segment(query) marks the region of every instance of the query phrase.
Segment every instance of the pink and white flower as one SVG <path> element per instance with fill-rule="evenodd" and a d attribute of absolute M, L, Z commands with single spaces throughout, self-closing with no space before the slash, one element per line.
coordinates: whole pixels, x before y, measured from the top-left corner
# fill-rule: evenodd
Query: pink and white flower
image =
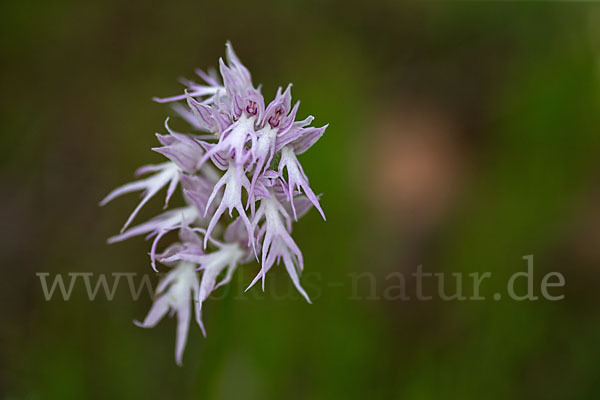
<path fill-rule="evenodd" d="M 311 127 L 313 116 L 297 121 L 299 102 L 292 106 L 291 85 L 277 90 L 273 100 L 267 103 L 258 87 L 254 86 L 251 74 L 227 43 L 225 60 L 219 59 L 220 78 L 213 72 L 196 71 L 203 83 L 181 80 L 186 87 L 180 95 L 154 99 L 161 103 L 172 103 L 173 109 L 195 129 L 205 134 L 184 134 L 173 131 L 165 120 L 166 135 L 156 134 L 161 146 L 152 149 L 169 159 L 165 163 L 141 167 L 136 174 L 155 174 L 122 186 L 109 193 L 102 201 L 101 206 L 126 193 L 142 191 L 143 198 L 127 220 L 120 234 L 109 238 L 111 244 L 140 234 L 154 239 L 150 250 L 151 266 L 156 269 L 157 262 L 172 268 L 158 287 L 157 297 L 149 313 L 140 326 L 152 327 L 169 311 L 177 316 L 176 362 L 180 364 L 187 337 L 191 315 L 191 303 L 195 304 L 196 321 L 206 335 L 201 316 L 203 304 L 214 290 L 230 281 L 236 269 L 257 259 L 262 267 L 248 288 L 261 279 L 263 290 L 267 273 L 275 266 L 282 263 L 297 290 L 310 302 L 309 297 L 299 281 L 305 263 L 300 249 L 292 237 L 292 224 L 313 206 L 326 218 L 319 202 L 297 157 L 309 149 L 323 134 L 327 127 Z M 167 188 L 165 207 L 179 185 L 187 206 L 166 211 L 144 223 L 127 229 L 142 207 L 163 188 Z M 158 243 L 172 230 L 179 230 L 179 240 L 158 254 Z"/>

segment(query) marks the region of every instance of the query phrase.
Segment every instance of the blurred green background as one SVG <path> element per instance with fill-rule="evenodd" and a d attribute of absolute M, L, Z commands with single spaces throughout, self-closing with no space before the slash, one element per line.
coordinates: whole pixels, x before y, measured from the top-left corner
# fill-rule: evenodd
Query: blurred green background
<path fill-rule="evenodd" d="M 592 399 L 600 396 L 600 290 L 600 7 L 592 3 L 417 3 L 345 1 L 160 2 L 60 1 L 5 1 L 0 6 L 0 106 L 1 250 L 4 275 L 0 281 L 0 399 L 161 399 L 327 399 L 331 398 L 472 399 Z M 143 318 L 152 302 L 147 295 L 134 302 L 122 282 L 112 302 L 102 297 L 90 302 L 82 285 L 76 285 L 70 301 L 44 299 L 37 272 L 149 273 L 148 244 L 140 238 L 109 246 L 104 239 L 117 232 L 138 199 L 134 194 L 101 209 L 96 204 L 109 190 L 130 180 L 136 166 L 162 160 L 150 150 L 170 108 L 150 101 L 151 97 L 181 93 L 176 77 L 193 77 L 193 69 L 215 65 L 229 39 L 269 99 L 278 86 L 293 82 L 293 97 L 302 101 L 299 116 L 316 115 L 316 126 L 331 123 L 324 137 L 301 160 L 329 220 L 323 222 L 314 210 L 296 225 L 294 235 L 305 256 L 304 283 L 315 304 L 309 306 L 296 295 L 283 268 L 270 272 L 265 295 L 257 288 L 240 295 L 259 268 L 254 264 L 241 268 L 229 289 L 222 289 L 205 306 L 206 340 L 193 325 L 181 369 L 174 364 L 175 320 L 165 319 L 153 330 L 137 329 L 131 320 Z M 383 298 L 393 271 L 409 276 L 420 264 L 426 272 L 447 273 L 491 272 L 493 277 L 482 286 L 486 301 L 403 301 Z M 556 270 L 565 276 L 564 301 L 493 301 L 490 294 L 504 291 L 509 275 L 527 268 L 522 256 L 535 256 L 535 288 L 545 273 Z M 373 294 L 366 279 L 354 288 L 352 275 L 371 272 L 377 285 Z M 155 214 L 163 204 L 157 199 L 142 212 L 138 222 Z M 408 296 L 416 290 L 408 280 Z"/>

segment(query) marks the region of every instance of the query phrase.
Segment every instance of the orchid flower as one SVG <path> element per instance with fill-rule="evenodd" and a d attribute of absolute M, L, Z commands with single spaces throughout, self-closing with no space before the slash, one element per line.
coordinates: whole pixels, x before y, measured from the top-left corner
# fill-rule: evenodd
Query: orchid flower
<path fill-rule="evenodd" d="M 143 322 L 134 321 L 139 327 L 149 328 L 154 327 L 171 309 L 171 315 L 177 313 L 177 332 L 175 356 L 177 365 L 181 365 L 183 353 L 186 344 L 191 316 L 191 305 L 199 295 L 200 287 L 195 270 L 194 265 L 190 263 L 183 262 L 169 272 L 157 287 L 157 297 L 152 307 Z M 201 322 L 197 320 L 198 323 L 201 327 Z"/>
<path fill-rule="evenodd" d="M 301 252 L 297 245 L 291 237 L 291 219 L 289 214 L 280 201 L 281 197 L 277 195 L 274 189 L 281 181 L 277 182 L 277 176 L 272 172 L 269 178 L 264 178 L 263 190 L 266 189 L 260 200 L 260 205 L 254 217 L 253 224 L 255 228 L 264 218 L 264 223 L 259 230 L 259 237 L 263 237 L 262 250 L 261 270 L 246 290 L 251 287 L 261 278 L 263 292 L 264 290 L 265 275 L 277 260 L 278 265 L 282 258 L 287 271 L 297 289 L 306 299 L 310 303 L 309 297 L 299 284 L 298 272 L 303 269 L 303 257 Z"/>
<path fill-rule="evenodd" d="M 214 290 L 230 282 L 237 268 L 257 261 L 261 268 L 247 290 L 260 280 L 263 291 L 267 274 L 274 266 L 282 264 L 298 292 L 310 303 L 309 296 L 301 286 L 300 275 L 304 267 L 304 260 L 300 249 L 292 237 L 292 224 L 314 206 L 325 219 L 319 196 L 315 194 L 297 157 L 313 146 L 328 127 L 312 128 L 313 116 L 296 121 L 300 103 L 292 104 L 291 85 L 278 89 L 272 101 L 266 101 L 259 86 L 254 85 L 249 72 L 227 42 L 225 59 L 219 59 L 219 77 L 216 72 L 195 71 L 202 81 L 180 80 L 186 86 L 180 95 L 154 99 L 160 103 L 170 103 L 176 113 L 202 134 L 179 133 L 170 128 L 168 117 L 164 125 L 166 132 L 155 134 L 161 146 L 152 149 L 169 160 L 161 164 L 144 166 L 137 171 L 137 175 L 154 174 L 115 189 L 102 200 L 101 206 L 126 193 L 142 191 L 142 199 L 128 218 L 120 233 L 108 239 L 110 244 L 140 235 L 153 238 L 149 254 L 151 267 L 158 272 L 159 264 L 172 268 L 157 287 L 157 296 L 145 320 L 137 325 L 153 328 L 169 311 L 178 317 L 175 357 L 177 364 L 181 364 L 191 317 L 191 303 L 195 304 L 196 321 L 205 336 L 206 332 L 202 319 L 203 306 Z M 166 190 L 165 208 L 179 185 L 186 205 L 165 212 L 137 226 L 129 227 L 141 208 L 165 186 Z M 159 252 L 160 243 L 173 231 L 178 231 L 178 239 Z"/>
<path fill-rule="evenodd" d="M 284 146 L 281 152 L 281 159 L 279 165 L 279 171 L 281 174 L 285 168 L 287 170 L 288 180 L 288 195 L 292 200 L 291 204 L 295 219 L 297 219 L 295 207 L 293 200 L 293 192 L 296 188 L 300 188 L 307 196 L 324 219 L 326 219 L 317 197 L 312 190 L 309 185 L 308 179 L 292 148 L 288 146 Z"/>
<path fill-rule="evenodd" d="M 169 162 L 156 165 L 147 165 L 136 170 L 136 176 L 152 172 L 158 172 L 154 175 L 144 179 L 126 184 L 112 191 L 101 201 L 100 205 L 103 206 L 115 198 L 127 193 L 142 190 L 144 191 L 144 196 L 138 205 L 130 215 L 120 232 L 123 232 L 131 223 L 142 207 L 157 193 L 168 184 L 169 185 L 165 201 L 165 207 L 167 206 L 170 198 L 175 190 L 179 180 L 179 169 L 176 164 Z"/>

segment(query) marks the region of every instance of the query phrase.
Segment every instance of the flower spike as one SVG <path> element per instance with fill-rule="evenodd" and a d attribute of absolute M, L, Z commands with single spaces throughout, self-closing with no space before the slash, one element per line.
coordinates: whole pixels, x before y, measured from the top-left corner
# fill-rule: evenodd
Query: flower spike
<path fill-rule="evenodd" d="M 319 128 L 311 126 L 314 117 L 296 120 L 301 102 L 292 102 L 291 85 L 278 89 L 270 102 L 265 102 L 260 85 L 254 86 L 250 72 L 227 42 L 224 58 L 219 59 L 218 70 L 195 71 L 201 81 L 179 79 L 185 88 L 180 95 L 153 99 L 159 103 L 170 103 L 175 113 L 202 134 L 183 134 L 171 129 L 168 117 L 164 124 L 165 132 L 155 134 L 160 145 L 151 149 L 168 159 L 163 164 L 141 166 L 136 175 L 150 175 L 115 189 L 100 202 L 101 206 L 126 193 L 142 191 L 142 199 L 128 218 L 120 233 L 107 239 L 110 244 L 141 235 L 152 240 L 149 253 L 151 268 L 158 272 L 159 263 L 171 269 L 157 287 L 156 297 L 148 313 L 142 322 L 135 321 L 137 326 L 152 328 L 167 314 L 177 316 L 175 356 L 176 364 L 181 365 L 190 325 L 193 305 L 196 322 L 205 337 L 206 331 L 202 318 L 203 308 L 211 293 L 230 282 L 237 269 L 256 260 L 261 267 L 246 291 L 260 280 L 263 292 L 267 274 L 276 266 L 285 269 L 297 291 L 310 303 L 309 294 L 302 288 L 300 276 L 304 267 L 303 255 L 292 235 L 293 224 L 314 206 L 324 219 L 322 208 L 297 157 L 308 150 L 325 132 L 327 125 Z M 166 188 L 165 208 L 179 185 L 186 205 L 168 210 L 141 224 L 129 227 L 141 208 L 162 189 Z M 162 249 L 162 245 L 176 230 L 179 238 Z"/>

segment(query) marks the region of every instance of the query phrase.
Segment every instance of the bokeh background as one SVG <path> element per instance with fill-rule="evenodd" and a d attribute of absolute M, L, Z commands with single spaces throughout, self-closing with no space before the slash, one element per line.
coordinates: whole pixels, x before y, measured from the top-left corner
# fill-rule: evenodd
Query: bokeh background
<path fill-rule="evenodd" d="M 147 2 L 143 1 L 7 1 L 0 4 L 1 250 L 3 276 L 0 280 L 0 399 L 144 398 L 213 399 L 445 398 L 452 399 L 592 399 L 600 396 L 600 320 L 598 316 L 600 268 L 600 7 L 592 3 L 421 3 L 345 1 Z M 151 102 L 151 96 L 176 94 L 183 90 L 176 77 L 193 77 L 193 68 L 215 65 L 229 39 L 266 94 L 292 81 L 294 98 L 302 100 L 300 116 L 315 115 L 317 125 L 331 123 L 324 137 L 301 160 L 315 190 L 322 193 L 327 223 L 313 211 L 296 225 L 294 236 L 305 254 L 305 284 L 315 303 L 309 306 L 298 297 L 282 268 L 271 272 L 264 295 L 258 289 L 239 295 L 259 268 L 252 264 L 240 270 L 229 290 L 221 289 L 205 308 L 208 339 L 192 328 L 181 369 L 173 361 L 175 321 L 167 318 L 151 331 L 137 328 L 131 322 L 144 316 L 152 302 L 147 295 L 134 302 L 122 283 L 113 299 L 89 301 L 82 285 L 76 285 L 70 301 L 44 299 L 37 272 L 149 273 L 148 244 L 139 238 L 108 247 L 104 240 L 117 231 L 138 199 L 134 194 L 101 208 L 96 204 L 110 189 L 130 180 L 136 166 L 162 160 L 150 150 L 170 108 Z M 407 301 L 384 299 L 390 272 L 410 275 L 421 264 L 426 272 L 494 274 L 481 288 L 486 301 Z M 561 302 L 493 300 L 490 294 L 504 290 L 508 276 L 527 267 L 522 256 L 535 255 L 535 289 L 546 272 L 561 271 L 566 281 Z M 349 277 L 366 272 L 375 276 L 375 293 L 365 281 L 356 289 Z M 156 198 L 137 221 L 155 214 L 162 205 Z"/>

